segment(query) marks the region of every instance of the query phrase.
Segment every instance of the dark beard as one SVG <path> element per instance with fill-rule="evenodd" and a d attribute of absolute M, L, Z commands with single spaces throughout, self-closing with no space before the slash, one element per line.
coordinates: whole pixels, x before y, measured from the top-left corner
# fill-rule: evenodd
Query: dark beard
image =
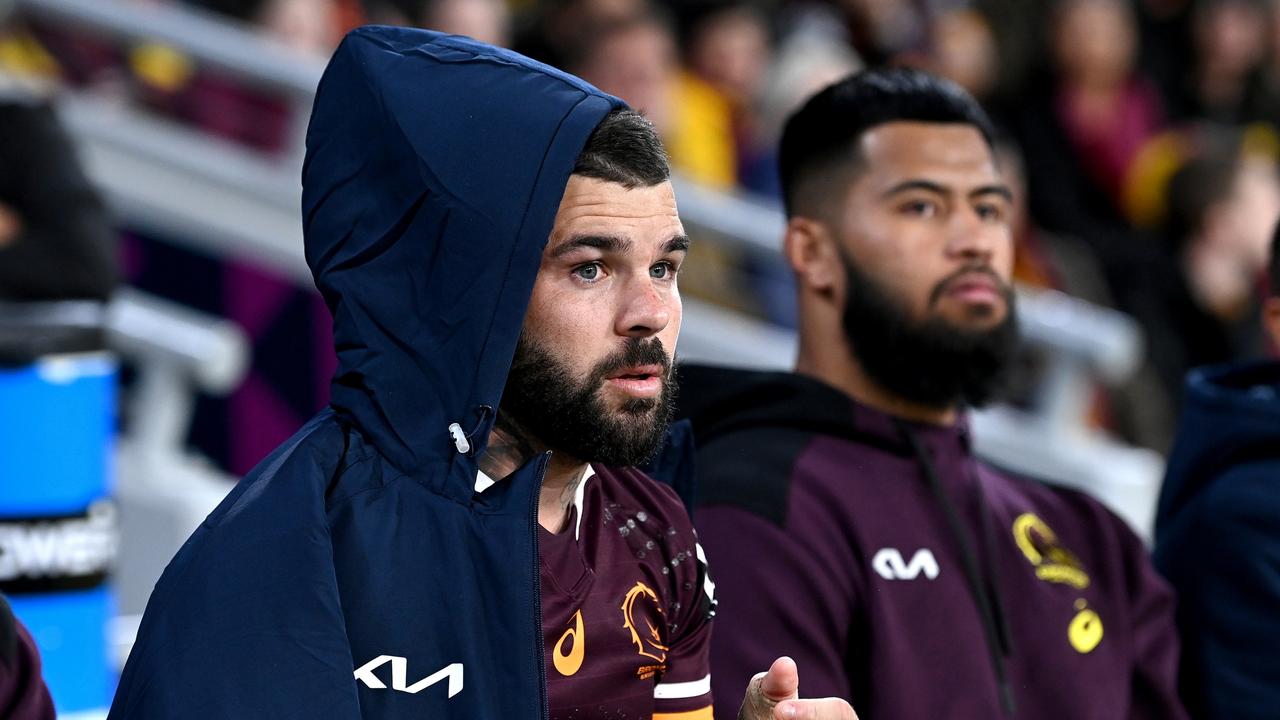
<path fill-rule="evenodd" d="M 997 325 L 986 330 L 969 330 L 956 327 L 943 318 L 931 317 L 923 321 L 912 320 L 907 311 L 877 282 L 857 269 L 848 258 L 844 258 L 848 287 L 848 296 L 843 316 L 844 331 L 862 368 L 869 378 L 887 390 L 907 400 L 932 408 L 948 408 L 960 405 L 980 407 L 995 397 L 1002 387 L 1018 345 L 1018 335 L 1014 294 L 1006 284 L 1000 283 L 1007 305 L 1006 317 Z M 941 297 L 947 278 L 937 285 L 930 296 L 930 307 Z"/>
<path fill-rule="evenodd" d="M 541 344 L 521 336 L 501 401 L 499 423 L 504 415 L 546 447 L 585 461 L 620 467 L 643 465 L 653 457 L 660 447 L 673 412 L 676 387 L 673 370 L 660 341 L 628 338 L 624 347 L 595 366 L 584 378 L 578 379 Z M 662 389 L 657 398 L 630 398 L 616 411 L 609 411 L 600 395 L 607 377 L 623 367 L 658 364 L 663 368 Z"/>

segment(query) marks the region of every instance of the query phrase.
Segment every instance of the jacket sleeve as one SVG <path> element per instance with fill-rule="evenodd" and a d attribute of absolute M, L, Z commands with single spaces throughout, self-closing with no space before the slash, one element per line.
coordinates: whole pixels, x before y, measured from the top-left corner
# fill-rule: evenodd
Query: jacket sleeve
<path fill-rule="evenodd" d="M 109 715 L 110 720 L 158 720 L 183 717 L 229 720 L 243 718 L 327 718 L 349 720 L 360 717 L 352 659 L 333 559 L 333 548 L 325 513 L 323 489 L 333 470 L 285 446 L 239 484 L 187 542 L 163 574 L 150 599 Z M 340 438 L 319 441 L 341 446 Z"/>
<path fill-rule="evenodd" d="M 1204 493 L 1194 523 L 1185 530 L 1180 542 L 1162 547 L 1162 566 L 1178 590 L 1178 623 L 1185 648 L 1180 679 L 1189 707 L 1198 717 L 1250 720 L 1275 717 L 1276 708 L 1280 706 L 1280 621 L 1276 620 L 1280 602 L 1280 525 L 1277 521 L 1274 472 L 1250 472 L 1250 468 L 1239 468 L 1218 478 Z"/>
<path fill-rule="evenodd" d="M 41 664 L 36 647 L 31 637 L 13 615 L 6 601 L 0 595 L 0 717 L 16 720 L 53 720 L 55 714 L 51 698 L 41 676 Z"/>
<path fill-rule="evenodd" d="M 117 280 L 115 233 L 103 203 L 81 169 L 70 140 L 47 105 L 8 106 L 0 116 L 0 175 L 0 203 L 19 218 L 20 228 L 16 237 L 0 248 L 0 299 L 27 301 L 66 299 L 107 299 Z"/>
<path fill-rule="evenodd" d="M 830 573 L 830 567 L 849 567 L 851 563 L 834 559 L 835 544 L 816 542 L 745 509 L 724 505 L 701 506 L 696 522 L 716 584 L 719 601 L 712 643 L 711 664 L 716 716 L 719 720 L 735 719 L 748 683 L 755 674 L 765 671 L 776 658 L 787 654 L 797 663 L 803 697 L 839 696 L 857 702 L 847 670 L 852 622 L 855 612 L 852 579 L 845 573 Z M 821 532 L 821 520 L 805 523 L 813 532 Z"/>
<path fill-rule="evenodd" d="M 1132 537 L 1133 547 L 1130 557 L 1131 613 L 1134 642 L 1134 672 L 1132 680 L 1130 719 L 1135 720 L 1184 720 L 1187 716 L 1178 693 L 1178 671 L 1179 641 L 1174 619 L 1174 595 L 1165 581 L 1158 575 L 1139 539 Z"/>

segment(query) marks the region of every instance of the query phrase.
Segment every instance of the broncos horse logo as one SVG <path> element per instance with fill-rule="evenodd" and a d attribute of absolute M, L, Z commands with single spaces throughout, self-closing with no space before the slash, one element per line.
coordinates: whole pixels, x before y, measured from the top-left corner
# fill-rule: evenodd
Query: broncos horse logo
<path fill-rule="evenodd" d="M 663 613 L 657 593 L 641 582 L 637 582 L 627 593 L 621 607 L 624 618 L 624 627 L 630 631 L 632 642 L 636 645 L 639 655 L 652 659 L 660 664 L 665 662 L 669 647 L 663 644 L 660 632 L 647 617 L 643 618 L 646 627 L 643 632 L 637 628 L 634 612 L 636 603 L 646 597 L 652 604 L 660 617 Z"/>

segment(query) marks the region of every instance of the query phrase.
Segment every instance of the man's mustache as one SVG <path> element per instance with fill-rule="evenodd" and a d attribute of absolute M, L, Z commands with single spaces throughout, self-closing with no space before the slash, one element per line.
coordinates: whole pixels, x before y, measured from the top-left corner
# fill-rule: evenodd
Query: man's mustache
<path fill-rule="evenodd" d="M 628 338 L 623 348 L 598 363 L 591 373 L 594 379 L 601 381 L 622 369 L 642 365 L 661 365 L 664 379 L 670 375 L 671 360 L 667 355 L 660 339 L 654 338 L 647 341 L 640 338 Z"/>

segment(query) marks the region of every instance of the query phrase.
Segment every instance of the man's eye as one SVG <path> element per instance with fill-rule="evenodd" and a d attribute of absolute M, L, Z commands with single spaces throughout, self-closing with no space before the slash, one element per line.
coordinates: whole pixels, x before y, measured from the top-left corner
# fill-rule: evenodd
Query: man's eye
<path fill-rule="evenodd" d="M 936 204 L 930 201 L 919 200 L 906 203 L 903 207 L 904 212 L 908 214 L 926 218 L 934 216 L 937 212 L 937 208 Z"/>
<path fill-rule="evenodd" d="M 992 204 L 983 204 L 976 208 L 977 215 L 984 220 L 993 221 L 998 221 L 1002 220 L 1004 216 L 1004 212 L 1002 207 Z"/>
<path fill-rule="evenodd" d="M 661 262 L 651 267 L 650 272 L 652 278 L 659 279 L 665 279 L 675 274 L 676 270 L 674 266 L 666 262 Z"/>
<path fill-rule="evenodd" d="M 572 272 L 582 280 L 591 281 L 598 279 L 601 269 L 598 263 L 591 263 L 575 268 Z"/>

